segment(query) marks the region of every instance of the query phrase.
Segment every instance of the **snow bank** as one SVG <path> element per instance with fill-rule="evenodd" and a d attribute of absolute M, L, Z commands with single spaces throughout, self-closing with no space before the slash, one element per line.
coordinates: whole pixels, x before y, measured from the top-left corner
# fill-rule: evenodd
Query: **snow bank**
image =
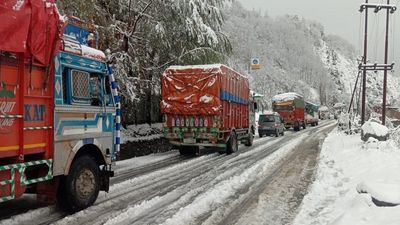
<path fill-rule="evenodd" d="M 122 143 L 133 142 L 158 139 L 162 137 L 162 123 L 155 123 L 157 124 L 153 124 L 149 125 L 150 124 L 132 125 L 128 126 L 127 129 L 122 129 L 121 134 L 122 132 Z"/>
<path fill-rule="evenodd" d="M 366 193 L 368 194 L 375 199 L 381 202 L 383 202 L 395 205 L 400 205 L 400 183 L 396 184 L 381 183 L 367 182 L 361 182 L 357 187 L 357 191 L 360 193 Z"/>
<path fill-rule="evenodd" d="M 289 93 L 285 93 L 274 96 L 272 99 L 273 102 L 278 102 L 291 101 L 297 98 L 302 98 L 304 97 L 296 93 L 292 92 Z"/>
<path fill-rule="evenodd" d="M 364 194 L 356 196 L 353 200 L 347 213 L 342 215 L 335 220 L 329 225 L 398 225 L 400 220 L 399 211 L 400 211 L 400 207 L 378 207 L 373 204 L 370 197 L 367 195 Z"/>
<path fill-rule="evenodd" d="M 310 224 L 327 225 L 398 225 L 400 220 L 400 207 L 378 207 L 374 205 L 370 197 L 363 194 L 361 196 L 357 191 L 357 187 L 360 183 L 365 182 L 388 184 L 400 183 L 400 177 L 397 175 L 400 170 L 400 151 L 392 140 L 381 142 L 363 142 L 358 135 L 347 135 L 335 130 L 327 137 L 323 145 L 315 181 L 311 186 L 309 192 L 304 198 L 302 205 L 296 218 L 293 225 L 306 225 Z M 382 197 L 396 198 L 392 194 Z"/>
<path fill-rule="evenodd" d="M 387 140 L 387 139 L 389 135 L 389 130 L 387 127 L 380 124 L 376 122 L 370 121 L 368 121 L 364 123 L 364 124 L 361 128 L 363 133 L 362 140 L 366 141 L 371 137 L 372 137 L 378 140 L 383 141 Z"/>

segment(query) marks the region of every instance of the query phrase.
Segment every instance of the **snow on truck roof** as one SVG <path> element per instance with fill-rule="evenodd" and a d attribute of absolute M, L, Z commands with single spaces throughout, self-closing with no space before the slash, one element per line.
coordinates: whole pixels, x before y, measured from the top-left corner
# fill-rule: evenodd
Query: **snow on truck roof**
<path fill-rule="evenodd" d="M 329 111 L 329 108 L 326 106 L 321 106 L 320 109 L 320 111 Z"/>
<path fill-rule="evenodd" d="M 273 102 L 280 102 L 287 101 L 291 101 L 298 98 L 303 98 L 303 96 L 293 92 L 288 92 L 290 93 L 285 93 L 277 95 L 275 95 L 272 99 Z"/>
<path fill-rule="evenodd" d="M 193 69 L 203 69 L 205 70 L 219 68 L 224 65 L 220 64 L 209 64 L 207 65 L 187 65 L 183 66 L 179 65 L 175 65 L 168 67 L 168 69 L 175 70 Z"/>
<path fill-rule="evenodd" d="M 207 70 L 218 69 L 219 69 L 220 71 L 221 67 L 225 67 L 243 77 L 247 79 L 248 78 L 244 75 L 229 67 L 225 65 L 221 64 L 208 64 L 204 65 L 187 65 L 183 66 L 179 65 L 173 65 L 167 68 L 167 70 L 173 70 L 177 71 L 180 70 L 197 69 L 201 69 L 205 71 Z M 219 70 L 218 72 L 220 72 Z"/>

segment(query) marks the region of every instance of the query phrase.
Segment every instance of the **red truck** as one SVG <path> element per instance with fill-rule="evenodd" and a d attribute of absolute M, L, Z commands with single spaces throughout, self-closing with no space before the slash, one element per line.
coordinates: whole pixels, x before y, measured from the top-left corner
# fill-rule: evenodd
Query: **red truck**
<path fill-rule="evenodd" d="M 244 76 L 224 65 L 218 64 L 214 65 L 180 66 L 170 66 L 164 73 L 161 80 L 162 86 L 162 92 L 161 111 L 163 115 L 164 127 L 164 136 L 169 140 L 172 145 L 178 147 L 182 155 L 193 154 L 199 150 L 199 147 L 208 147 L 217 148 L 219 152 L 225 152 L 229 154 L 238 150 L 238 143 L 241 142 L 248 146 L 252 146 L 255 130 L 255 122 L 254 111 L 257 106 L 254 102 L 250 92 L 248 79 Z"/>
<path fill-rule="evenodd" d="M 277 95 L 272 98 L 272 105 L 273 111 L 279 113 L 282 118 L 283 118 L 286 128 L 292 128 L 296 131 L 299 131 L 301 127 L 306 130 L 305 111 L 305 102 L 302 96 L 296 93 L 291 92 L 289 93 L 285 93 Z"/>
<path fill-rule="evenodd" d="M 114 175 L 111 166 L 118 149 L 120 120 L 119 99 L 115 88 L 116 84 L 110 68 L 105 61 L 104 53 L 87 45 L 87 38 L 93 31 L 90 26 L 76 19 L 62 20 L 53 0 L 27 0 L 23 1 L 5 0 L 0 2 L 0 154 L 0 203 L 21 197 L 25 193 L 35 193 L 40 200 L 57 201 L 69 211 L 74 212 L 85 208 L 93 204 L 101 190 L 109 191 L 109 178 Z"/>

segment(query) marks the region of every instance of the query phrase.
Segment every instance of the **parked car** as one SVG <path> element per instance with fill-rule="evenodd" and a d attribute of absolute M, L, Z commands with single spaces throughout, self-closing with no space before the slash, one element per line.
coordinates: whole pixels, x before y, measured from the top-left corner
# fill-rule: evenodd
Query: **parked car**
<path fill-rule="evenodd" d="M 284 121 L 280 115 L 278 113 L 274 112 L 275 113 L 262 114 L 259 116 L 258 125 L 258 129 L 259 137 L 261 137 L 265 135 L 274 135 L 279 138 L 279 135 L 284 135 L 285 127 Z"/>

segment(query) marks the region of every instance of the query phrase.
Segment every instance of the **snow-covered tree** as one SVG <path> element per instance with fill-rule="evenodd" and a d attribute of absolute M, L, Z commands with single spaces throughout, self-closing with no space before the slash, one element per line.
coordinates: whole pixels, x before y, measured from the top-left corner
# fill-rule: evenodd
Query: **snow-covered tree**
<path fill-rule="evenodd" d="M 165 68 L 172 64 L 202 64 L 222 62 L 231 49 L 229 39 L 220 31 L 224 20 L 221 8 L 224 4 L 225 0 L 103 0 L 73 0 L 61 2 L 61 7 L 65 13 L 74 15 L 86 21 L 92 21 L 99 26 L 101 37 L 100 45 L 103 50 L 110 49 L 111 57 L 115 64 L 116 75 L 120 83 L 125 105 L 124 110 L 124 122 L 128 124 L 147 121 L 159 120 L 158 105 L 160 89 L 159 84 L 159 78 Z"/>

